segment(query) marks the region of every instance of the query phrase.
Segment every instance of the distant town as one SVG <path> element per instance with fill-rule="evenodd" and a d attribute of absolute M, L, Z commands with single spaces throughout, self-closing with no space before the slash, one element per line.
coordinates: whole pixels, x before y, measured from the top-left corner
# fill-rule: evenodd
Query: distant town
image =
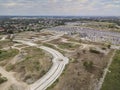
<path fill-rule="evenodd" d="M 42 29 L 46 29 L 58 31 L 62 31 L 68 34 L 70 34 L 79 33 L 82 37 L 87 39 L 88 40 L 108 42 L 114 44 L 120 44 L 120 26 L 120 17 L 89 17 L 91 16 L 87 17 L 87 16 L 82 17 L 68 16 L 70 17 L 60 16 L 62 17 L 58 16 L 1 16 L 0 25 L 0 32 L 3 33 L 11 33 L 11 34 L 20 32 L 25 31 L 34 31 L 38 32 L 42 30 Z M 93 22 L 94 25 L 92 27 L 92 22 Z M 101 24 L 103 21 L 103 25 Z M 105 22 L 109 22 L 109 23 L 105 23 Z M 95 23 L 98 22 L 100 23 Z M 91 22 L 89 21 L 93 21 Z M 106 26 L 104 25 L 106 24 Z"/>

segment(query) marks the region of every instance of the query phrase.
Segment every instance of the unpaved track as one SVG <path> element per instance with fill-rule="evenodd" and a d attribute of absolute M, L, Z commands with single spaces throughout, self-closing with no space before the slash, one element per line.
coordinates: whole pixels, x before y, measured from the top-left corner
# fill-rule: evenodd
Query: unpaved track
<path fill-rule="evenodd" d="M 14 78 L 14 73 L 12 72 L 8 72 L 4 69 L 1 67 L 0 68 L 0 72 L 2 75 L 3 76 L 7 78 L 8 80 L 6 83 L 1 85 L 0 90 L 8 90 L 8 89 L 11 84 L 13 84 L 17 86 L 17 90 L 21 89 L 19 88 L 24 88 L 28 86 L 24 83 L 16 80 L 15 76 Z"/>
<path fill-rule="evenodd" d="M 6 39 L 8 37 L 6 35 L 2 37 L 0 41 L 2 41 Z"/>

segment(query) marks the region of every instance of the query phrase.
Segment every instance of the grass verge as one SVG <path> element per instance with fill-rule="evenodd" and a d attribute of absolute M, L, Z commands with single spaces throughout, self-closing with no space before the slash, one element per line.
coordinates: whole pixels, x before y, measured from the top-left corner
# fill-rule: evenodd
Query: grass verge
<path fill-rule="evenodd" d="M 104 82 L 101 90 L 120 90 L 120 50 L 118 51 L 116 51 L 116 53 L 113 59 L 113 61 L 109 69 L 111 71 L 109 72 L 108 72 Z"/>

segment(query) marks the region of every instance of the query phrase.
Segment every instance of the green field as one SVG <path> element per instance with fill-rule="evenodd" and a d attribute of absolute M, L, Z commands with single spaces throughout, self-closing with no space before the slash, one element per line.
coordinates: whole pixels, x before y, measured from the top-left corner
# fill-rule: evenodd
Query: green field
<path fill-rule="evenodd" d="M 74 49 L 79 48 L 80 45 L 69 43 L 62 43 L 58 44 L 58 48 L 59 47 L 63 49 L 76 50 Z"/>
<path fill-rule="evenodd" d="M 113 59 L 113 61 L 109 69 L 111 72 L 108 72 L 104 82 L 101 90 L 120 90 L 120 50 L 118 51 L 116 51 L 116 53 Z"/>
<path fill-rule="evenodd" d="M 6 60 L 7 59 L 11 59 L 9 58 L 13 57 L 18 54 L 19 51 L 15 49 L 10 49 L 8 50 L 0 50 L 0 61 Z"/>

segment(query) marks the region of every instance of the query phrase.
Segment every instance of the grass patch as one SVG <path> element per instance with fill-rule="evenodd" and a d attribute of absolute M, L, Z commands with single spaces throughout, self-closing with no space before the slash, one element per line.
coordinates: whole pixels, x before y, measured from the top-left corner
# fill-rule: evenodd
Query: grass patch
<path fill-rule="evenodd" d="M 113 59 L 113 61 L 109 69 L 111 72 L 108 72 L 104 82 L 101 90 L 120 90 L 120 50 L 118 51 L 116 51 L 116 53 Z"/>
<path fill-rule="evenodd" d="M 9 71 L 13 70 L 14 69 L 14 65 L 10 64 L 6 66 L 6 70 Z"/>
<path fill-rule="evenodd" d="M 24 56 L 24 60 L 15 64 L 14 66 L 9 65 L 7 68 L 9 69 L 7 70 L 12 70 L 21 74 L 22 80 L 23 81 L 29 84 L 33 83 L 40 78 L 49 70 L 52 65 L 51 56 L 47 53 L 46 53 L 41 49 L 34 47 L 29 47 L 22 49 L 27 54 Z"/>
<path fill-rule="evenodd" d="M 65 53 L 65 52 L 57 48 L 53 45 L 48 43 L 43 43 L 43 45 L 51 48 L 57 50 L 64 55 Z"/>
<path fill-rule="evenodd" d="M 1 84 L 7 81 L 7 78 L 5 77 L 0 77 L 0 84 Z"/>
<path fill-rule="evenodd" d="M 2 61 L 6 59 L 11 59 L 9 58 L 13 57 L 18 54 L 19 51 L 15 49 L 8 49 L 10 50 L 5 51 L 7 50 L 0 50 L 0 61 Z"/>
<path fill-rule="evenodd" d="M 81 41 L 80 40 L 76 40 L 76 39 L 67 35 L 63 35 L 62 37 L 68 40 L 68 41 L 80 43 Z"/>
<path fill-rule="evenodd" d="M 99 51 L 95 49 L 92 48 L 89 50 L 91 53 L 100 54 L 100 51 Z"/>
<path fill-rule="evenodd" d="M 62 43 L 57 46 L 63 49 L 68 49 L 73 50 L 79 47 L 79 45 L 68 43 Z"/>
<path fill-rule="evenodd" d="M 2 76 L 1 72 L 0 75 L 0 84 L 1 84 L 7 81 L 7 78 Z"/>
<path fill-rule="evenodd" d="M 13 45 L 13 44 L 14 43 L 9 40 L 3 40 L 5 41 L 0 41 L 0 49 L 1 49 L 5 47 L 9 47 Z"/>

